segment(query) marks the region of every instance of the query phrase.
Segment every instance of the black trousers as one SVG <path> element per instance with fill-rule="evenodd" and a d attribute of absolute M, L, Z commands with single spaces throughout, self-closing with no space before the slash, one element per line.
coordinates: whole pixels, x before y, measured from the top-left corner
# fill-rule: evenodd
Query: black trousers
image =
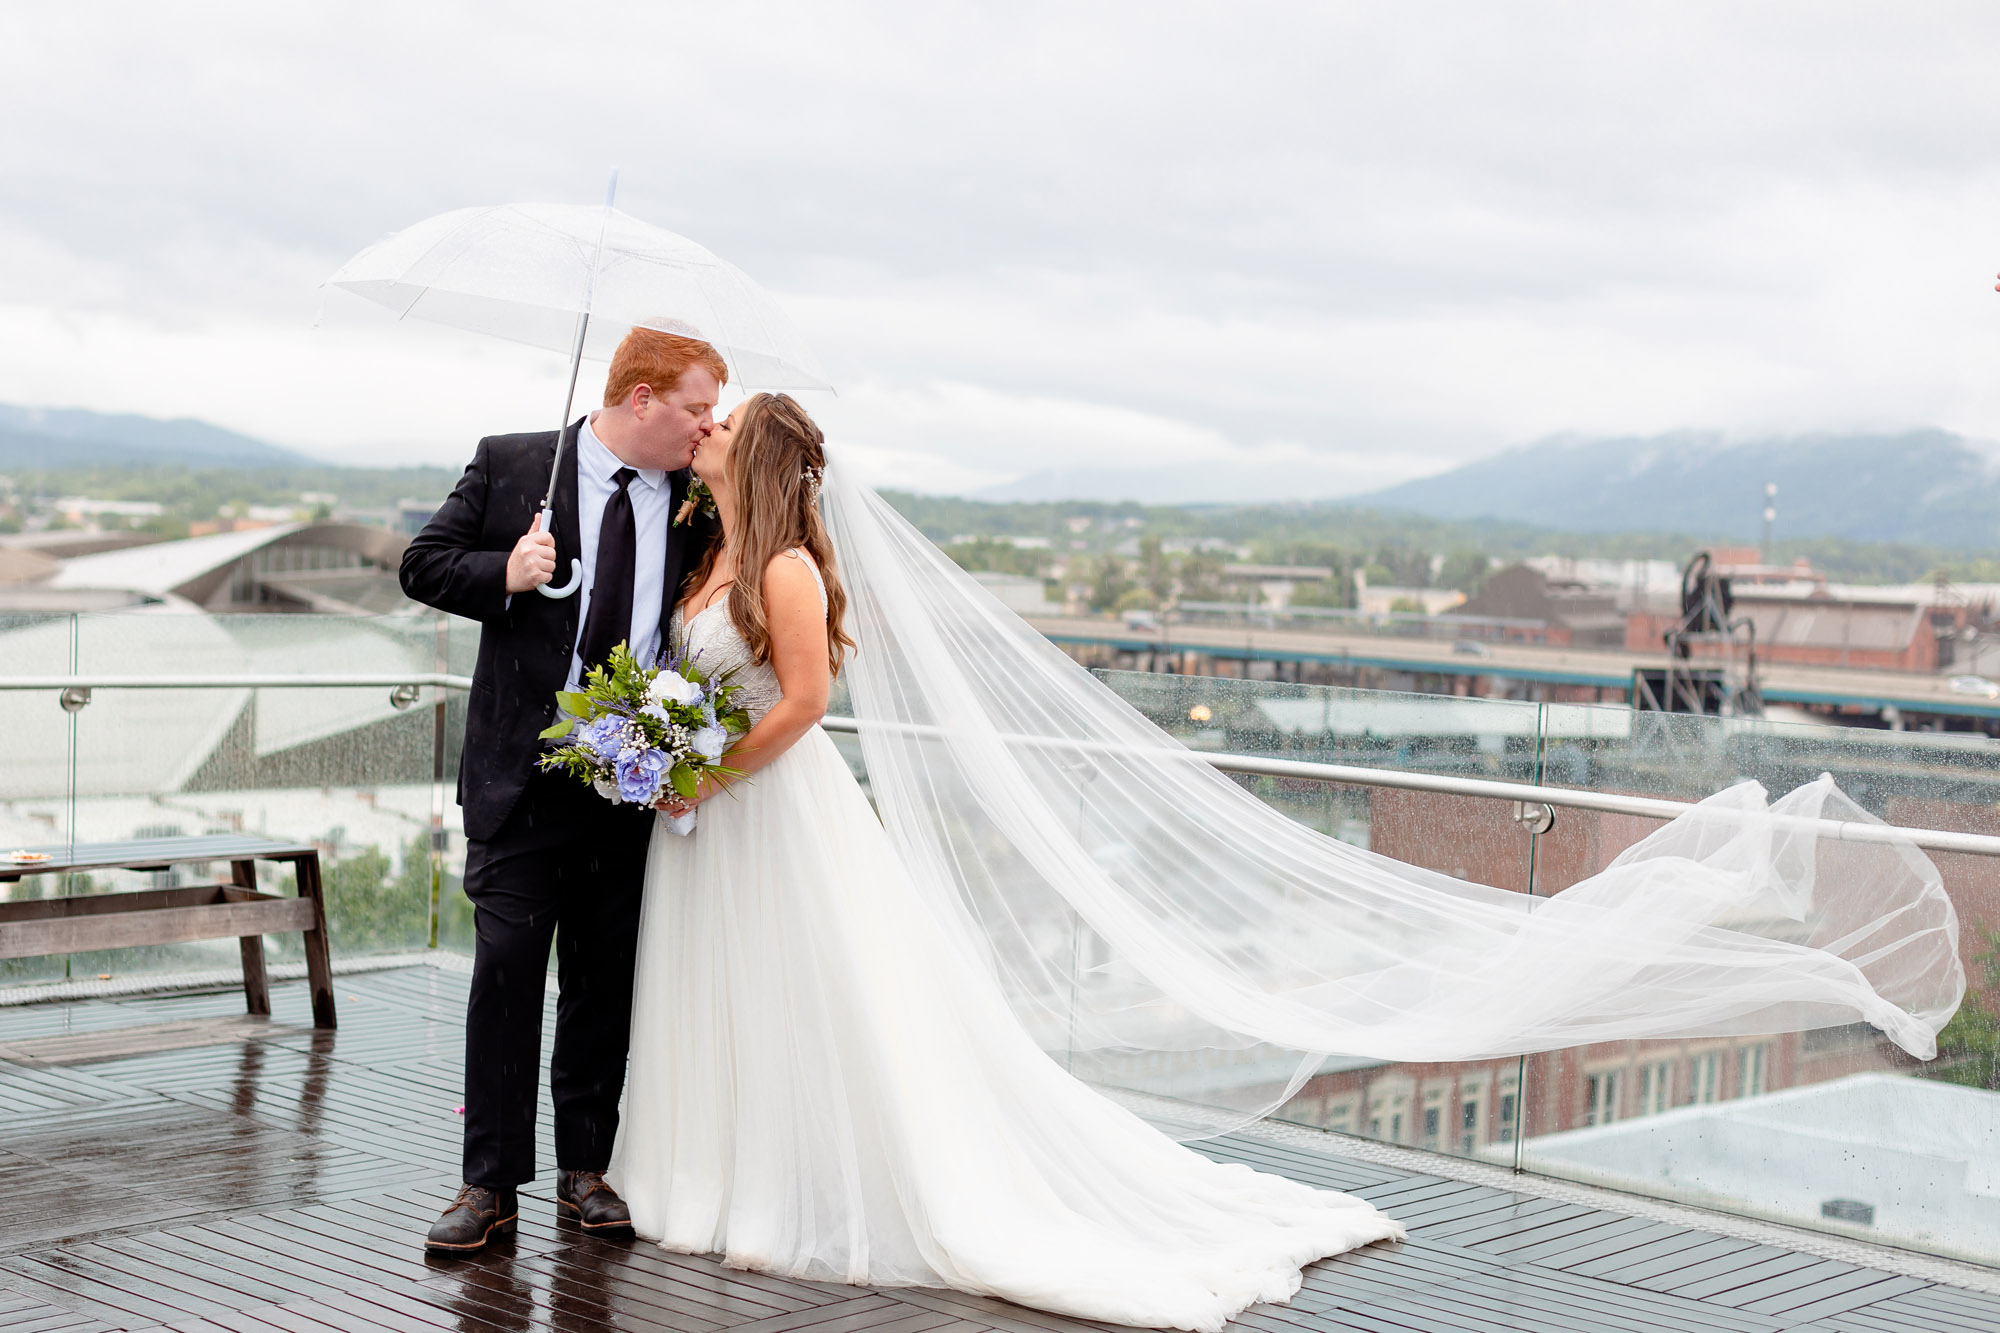
<path fill-rule="evenodd" d="M 476 946 L 467 1021 L 463 1179 L 491 1189 L 522 1184 L 536 1177 L 535 1130 L 546 973 L 552 938 L 557 954 L 559 995 L 550 1076 L 558 1168 L 605 1170 L 612 1152 L 627 1061 L 638 923 L 652 811 L 611 805 L 568 775 L 537 772 L 497 836 L 469 842 L 464 884 L 475 911 Z"/>

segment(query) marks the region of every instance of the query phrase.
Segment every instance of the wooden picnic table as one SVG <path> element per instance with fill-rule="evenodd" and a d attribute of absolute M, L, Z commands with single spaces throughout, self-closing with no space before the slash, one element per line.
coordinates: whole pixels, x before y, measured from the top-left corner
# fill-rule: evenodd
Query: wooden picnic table
<path fill-rule="evenodd" d="M 47 854 L 48 860 L 25 862 L 10 859 L 10 849 L 0 847 L 0 883 L 17 881 L 25 876 L 109 869 L 157 871 L 184 864 L 229 863 L 229 880 L 172 888 L 79 895 L 0 903 L 0 959 L 38 956 L 234 937 L 240 938 L 244 986 L 250 1014 L 269 1015 L 270 1003 L 262 936 L 296 931 L 302 934 L 315 1028 L 333 1029 L 336 1023 L 319 854 L 315 846 L 248 835 L 220 834 L 32 847 L 18 850 Z M 255 862 L 288 862 L 294 869 L 297 897 L 263 893 L 256 889 Z"/>

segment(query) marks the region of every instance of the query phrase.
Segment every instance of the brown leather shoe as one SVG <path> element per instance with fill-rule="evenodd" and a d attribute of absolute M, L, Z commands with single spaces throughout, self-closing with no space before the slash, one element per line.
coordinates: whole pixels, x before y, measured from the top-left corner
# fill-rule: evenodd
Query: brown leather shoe
<path fill-rule="evenodd" d="M 430 1228 L 425 1244 L 425 1250 L 438 1253 L 464 1253 L 480 1250 L 496 1236 L 514 1232 L 519 1214 L 514 1188 L 491 1189 L 466 1183 L 461 1188 L 454 1202 Z"/>
<path fill-rule="evenodd" d="M 557 1174 L 557 1198 L 559 1218 L 580 1225 L 584 1230 L 599 1235 L 628 1237 L 632 1235 L 631 1220 L 628 1206 L 604 1180 L 602 1172 L 590 1170 L 559 1170 Z"/>

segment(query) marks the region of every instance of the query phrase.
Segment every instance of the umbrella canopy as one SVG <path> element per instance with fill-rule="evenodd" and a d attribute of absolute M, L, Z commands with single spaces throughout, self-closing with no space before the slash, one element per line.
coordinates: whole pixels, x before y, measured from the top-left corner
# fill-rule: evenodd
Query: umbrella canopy
<path fill-rule="evenodd" d="M 831 388 L 805 341 L 774 299 L 747 275 L 697 243 L 609 207 L 550 204 L 509 204 L 448 211 L 395 233 L 358 254 L 330 278 L 328 283 L 406 315 L 560 352 L 572 353 L 580 315 L 590 316 L 582 354 L 605 361 L 631 327 L 641 326 L 700 337 L 715 346 L 730 366 L 732 382 L 752 391 Z"/>

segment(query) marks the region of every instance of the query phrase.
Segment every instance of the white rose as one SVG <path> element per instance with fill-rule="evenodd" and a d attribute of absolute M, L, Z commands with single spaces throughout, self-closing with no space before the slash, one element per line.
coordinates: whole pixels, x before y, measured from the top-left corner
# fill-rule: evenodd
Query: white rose
<path fill-rule="evenodd" d="M 672 703 L 685 706 L 695 703 L 703 697 L 699 686 L 681 676 L 678 672 L 663 669 L 655 677 L 648 689 L 649 700 L 655 704 Z"/>
<path fill-rule="evenodd" d="M 691 749 L 709 762 L 714 762 L 720 758 L 727 746 L 728 732 L 720 726 L 702 727 L 694 732 L 689 742 Z"/>

